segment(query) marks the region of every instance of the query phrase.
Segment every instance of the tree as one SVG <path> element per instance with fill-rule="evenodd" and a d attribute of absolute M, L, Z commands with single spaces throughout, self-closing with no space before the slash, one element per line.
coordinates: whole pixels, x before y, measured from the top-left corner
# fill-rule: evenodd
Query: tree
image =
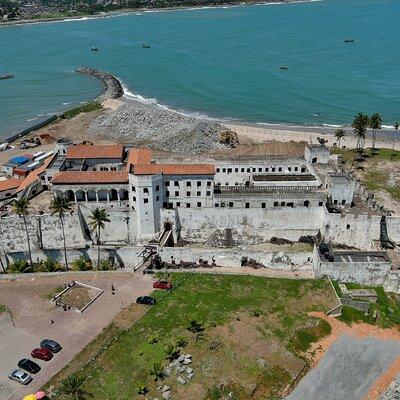
<path fill-rule="evenodd" d="M 31 249 L 30 240 L 26 217 L 29 215 L 29 200 L 24 196 L 17 199 L 14 201 L 12 206 L 13 210 L 23 221 L 25 229 L 27 240 L 28 251 L 29 255 L 30 269 L 33 270 L 33 266 Z"/>
<path fill-rule="evenodd" d="M 85 378 L 75 373 L 68 376 L 68 377 L 63 383 L 62 387 L 62 391 L 66 394 L 72 396 L 76 400 L 83 400 L 89 397 L 93 396 L 88 392 L 83 389 L 83 385 L 85 381 Z"/>
<path fill-rule="evenodd" d="M 104 229 L 105 225 L 105 222 L 110 222 L 109 215 L 106 211 L 105 209 L 100 209 L 97 207 L 96 209 L 92 211 L 92 213 L 89 217 L 91 221 L 90 224 L 92 228 L 92 229 L 97 231 L 97 239 L 98 251 L 97 268 L 101 267 L 100 266 L 100 239 L 101 229 Z"/>
<path fill-rule="evenodd" d="M 357 149 L 359 152 L 363 152 L 364 148 L 366 134 L 367 128 L 369 125 L 369 119 L 368 115 L 362 113 L 358 113 L 355 117 L 352 124 L 354 135 L 357 139 Z"/>
<path fill-rule="evenodd" d="M 344 129 L 342 128 L 338 128 L 335 132 L 335 136 L 338 141 L 338 148 L 340 148 L 341 139 L 344 137 L 345 137 L 346 133 Z"/>
<path fill-rule="evenodd" d="M 372 140 L 372 153 L 374 153 L 376 144 L 376 138 L 377 130 L 380 130 L 382 127 L 382 119 L 379 113 L 376 113 L 372 115 L 370 119 L 370 124 L 369 124 L 373 131 Z"/>
<path fill-rule="evenodd" d="M 67 271 L 68 267 L 67 253 L 66 246 L 65 233 L 64 222 L 64 218 L 65 214 L 71 210 L 71 203 L 66 197 L 62 196 L 54 196 L 50 203 L 51 216 L 57 214 L 60 220 L 62 229 L 63 243 L 64 252 L 65 268 Z"/>
<path fill-rule="evenodd" d="M 156 381 L 159 379 L 163 379 L 164 377 L 164 370 L 160 362 L 154 362 L 152 367 L 150 371 L 150 375 L 154 376 L 154 380 Z"/>

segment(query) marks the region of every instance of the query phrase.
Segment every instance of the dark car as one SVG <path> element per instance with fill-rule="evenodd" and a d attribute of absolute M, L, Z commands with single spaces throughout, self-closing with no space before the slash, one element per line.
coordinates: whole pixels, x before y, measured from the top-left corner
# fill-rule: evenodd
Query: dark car
<path fill-rule="evenodd" d="M 149 296 L 141 296 L 137 298 L 136 303 L 141 304 L 153 306 L 156 304 L 156 300 L 153 298 Z"/>
<path fill-rule="evenodd" d="M 35 358 L 40 359 L 46 361 L 50 361 L 53 356 L 53 355 L 48 349 L 44 348 L 35 348 L 31 353 L 32 358 Z"/>
<path fill-rule="evenodd" d="M 38 364 L 29 359 L 25 358 L 23 359 L 21 359 L 18 363 L 18 367 L 30 373 L 35 374 L 39 372 L 41 368 Z"/>
<path fill-rule="evenodd" d="M 172 283 L 165 281 L 157 281 L 153 283 L 153 288 L 167 290 L 171 290 L 173 287 Z"/>
<path fill-rule="evenodd" d="M 57 353 L 58 352 L 62 349 L 61 345 L 57 342 L 51 339 L 45 339 L 40 342 L 40 346 L 47 349 L 53 353 Z"/>

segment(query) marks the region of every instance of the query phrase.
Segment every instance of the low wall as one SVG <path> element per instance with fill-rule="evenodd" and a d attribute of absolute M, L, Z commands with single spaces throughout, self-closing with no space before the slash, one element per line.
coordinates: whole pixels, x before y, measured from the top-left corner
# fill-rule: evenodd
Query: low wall
<path fill-rule="evenodd" d="M 295 252 L 291 253 L 285 252 L 270 252 L 247 250 L 194 248 L 185 247 L 181 248 L 177 247 L 169 247 L 167 248 L 160 248 L 159 251 L 162 261 L 171 262 L 172 258 L 178 265 L 180 261 L 189 262 L 196 262 L 200 259 L 207 260 L 211 266 L 214 258 L 216 265 L 227 267 L 240 267 L 242 258 L 245 257 L 253 259 L 257 262 L 262 264 L 267 268 L 278 270 L 312 270 L 312 260 L 313 254 L 310 252 Z"/>
<path fill-rule="evenodd" d="M 388 235 L 390 239 L 397 243 L 400 243 L 400 217 L 389 216 L 387 218 L 386 216 L 387 225 Z"/>

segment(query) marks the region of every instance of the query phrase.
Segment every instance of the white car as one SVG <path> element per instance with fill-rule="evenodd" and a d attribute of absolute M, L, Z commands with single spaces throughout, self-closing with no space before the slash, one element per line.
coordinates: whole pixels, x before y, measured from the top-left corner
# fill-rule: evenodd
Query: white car
<path fill-rule="evenodd" d="M 15 369 L 9 374 L 9 378 L 23 385 L 25 385 L 29 384 L 32 380 L 33 378 L 27 373 L 19 369 Z"/>

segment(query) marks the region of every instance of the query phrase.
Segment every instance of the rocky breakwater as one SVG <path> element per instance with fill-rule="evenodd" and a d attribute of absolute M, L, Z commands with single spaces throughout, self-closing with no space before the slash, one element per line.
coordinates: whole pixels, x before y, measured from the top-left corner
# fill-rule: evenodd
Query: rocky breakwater
<path fill-rule="evenodd" d="M 101 97 L 100 95 L 100 99 L 116 99 L 121 97 L 124 93 L 123 89 L 121 84 L 117 78 L 110 74 L 94 68 L 86 67 L 80 67 L 76 69 L 76 73 L 80 73 L 90 77 L 93 77 L 98 79 L 102 82 L 105 87 L 105 91 Z"/>

